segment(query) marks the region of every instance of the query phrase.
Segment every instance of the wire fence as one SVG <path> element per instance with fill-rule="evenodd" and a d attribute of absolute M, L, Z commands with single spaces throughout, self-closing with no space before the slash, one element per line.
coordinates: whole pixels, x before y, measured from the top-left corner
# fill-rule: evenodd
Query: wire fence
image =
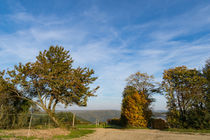
<path fill-rule="evenodd" d="M 49 115 L 45 113 L 35 113 L 29 114 L 31 113 L 14 114 L 4 113 L 0 113 L 0 128 L 4 129 L 15 128 L 28 128 L 29 126 L 32 128 L 41 128 L 39 129 L 46 128 L 52 128 L 56 127 L 56 125 L 51 119 Z M 79 118 L 74 116 L 74 114 L 70 112 L 60 112 L 55 114 L 56 117 L 59 121 L 67 126 L 71 127 L 78 124 L 82 124 L 89 123 Z"/>

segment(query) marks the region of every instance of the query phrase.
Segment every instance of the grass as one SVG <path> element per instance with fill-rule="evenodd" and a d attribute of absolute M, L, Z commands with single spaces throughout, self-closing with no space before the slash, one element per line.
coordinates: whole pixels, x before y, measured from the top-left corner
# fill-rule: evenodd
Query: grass
<path fill-rule="evenodd" d="M 80 128 L 78 129 L 83 128 L 107 128 L 120 129 L 124 129 L 124 127 L 116 125 L 106 125 L 108 124 L 104 125 L 101 125 L 97 126 L 94 124 L 78 124 L 77 126 L 76 124 L 76 128 Z M 126 128 L 125 127 L 125 129 L 126 129 Z M 138 129 L 138 128 L 137 127 L 137 129 Z"/>
<path fill-rule="evenodd" d="M 37 139 L 37 138 L 32 136 L 28 137 L 24 136 L 16 136 L 12 134 L 9 134 L 9 135 L 3 132 L 5 131 L 1 130 L 0 131 L 0 139 L 4 139 L 2 138 L 7 139 L 8 139 L 12 138 L 24 140 L 30 140 Z"/>
<path fill-rule="evenodd" d="M 35 137 L 29 137 L 21 136 L 7 135 L 2 135 L 4 136 L 0 136 L 0 140 L 2 138 L 10 139 L 8 138 L 15 138 L 23 140 L 29 140 L 38 139 Z"/>
<path fill-rule="evenodd" d="M 125 129 L 148 129 L 150 128 L 144 127 L 125 127 Z"/>
<path fill-rule="evenodd" d="M 110 126 L 108 125 L 101 125 L 97 126 L 94 124 L 78 124 L 74 127 L 79 128 L 105 128 Z"/>
<path fill-rule="evenodd" d="M 94 124 L 79 124 L 74 127 L 81 129 L 79 128 L 106 128 L 121 129 L 149 129 L 149 128 L 135 127 L 124 127 L 117 125 L 101 125 L 97 126 Z"/>
<path fill-rule="evenodd" d="M 210 133 L 210 130 L 204 129 L 200 130 L 194 129 L 180 129 L 174 128 L 171 128 L 163 130 L 164 131 L 176 132 L 185 133 Z"/>
<path fill-rule="evenodd" d="M 94 133 L 95 131 L 96 130 L 82 129 L 74 129 L 76 130 L 71 130 L 71 133 L 68 135 L 62 135 L 52 137 L 55 139 L 67 139 L 78 138 L 84 136 L 88 134 Z"/>
<path fill-rule="evenodd" d="M 72 129 L 71 131 L 70 129 L 70 134 L 66 135 L 61 135 L 53 136 L 52 140 L 53 139 L 67 139 L 78 138 L 84 136 L 88 134 L 94 133 L 95 131 L 96 130 L 82 129 Z M 0 130 L 1 131 L 0 138 L 1 139 L 6 138 L 4 139 L 16 138 L 14 139 L 29 140 L 38 139 L 42 139 L 44 138 L 29 137 L 28 138 L 25 136 L 16 136 L 12 134 L 9 134 L 9 135 L 2 133 L 4 132 Z"/>

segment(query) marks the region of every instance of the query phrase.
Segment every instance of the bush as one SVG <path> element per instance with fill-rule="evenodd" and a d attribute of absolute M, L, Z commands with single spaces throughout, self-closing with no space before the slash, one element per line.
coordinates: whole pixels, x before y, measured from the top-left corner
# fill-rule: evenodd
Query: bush
<path fill-rule="evenodd" d="M 29 119 L 29 115 L 28 117 L 27 112 L 26 113 L 24 112 L 19 112 L 21 113 L 16 112 L 14 107 L 12 106 L 5 106 L 1 105 L 0 110 L 0 129 L 1 129 L 22 128 L 28 126 Z"/>
<path fill-rule="evenodd" d="M 165 120 L 161 119 L 151 119 L 151 128 L 156 129 L 167 129 L 168 127 L 168 126 Z"/>
<path fill-rule="evenodd" d="M 118 118 L 114 118 L 112 119 L 108 119 L 107 121 L 109 125 L 116 125 L 120 126 L 121 124 L 121 120 Z"/>

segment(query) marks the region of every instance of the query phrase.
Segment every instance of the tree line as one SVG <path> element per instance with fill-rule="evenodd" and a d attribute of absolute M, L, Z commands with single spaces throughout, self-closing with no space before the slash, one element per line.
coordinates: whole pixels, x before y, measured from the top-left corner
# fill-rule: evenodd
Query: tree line
<path fill-rule="evenodd" d="M 141 127 L 149 127 L 153 119 L 151 118 L 152 114 L 151 108 L 149 106 L 154 100 L 151 95 L 154 94 L 161 94 L 165 96 L 167 100 L 167 107 L 168 111 L 166 120 L 169 127 L 174 128 L 187 128 L 206 129 L 210 129 L 210 59 L 208 59 L 203 69 L 202 70 L 190 69 L 185 66 L 181 66 L 169 69 L 163 72 L 163 78 L 162 82 L 158 84 L 154 82 L 154 77 L 147 74 L 138 72 L 128 77 L 126 86 L 123 93 L 122 108 L 121 118 L 118 123 L 124 126 Z"/>

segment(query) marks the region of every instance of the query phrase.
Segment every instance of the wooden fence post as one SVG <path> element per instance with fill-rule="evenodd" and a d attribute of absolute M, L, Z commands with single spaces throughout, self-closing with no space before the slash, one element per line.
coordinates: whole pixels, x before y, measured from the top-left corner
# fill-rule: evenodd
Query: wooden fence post
<path fill-rule="evenodd" d="M 75 113 L 73 113 L 73 114 L 72 127 L 76 126 L 75 125 Z"/>
<path fill-rule="evenodd" d="M 30 133 L 31 126 L 32 120 L 32 112 L 31 115 L 29 125 L 28 133 L 27 138 L 29 137 Z"/>

